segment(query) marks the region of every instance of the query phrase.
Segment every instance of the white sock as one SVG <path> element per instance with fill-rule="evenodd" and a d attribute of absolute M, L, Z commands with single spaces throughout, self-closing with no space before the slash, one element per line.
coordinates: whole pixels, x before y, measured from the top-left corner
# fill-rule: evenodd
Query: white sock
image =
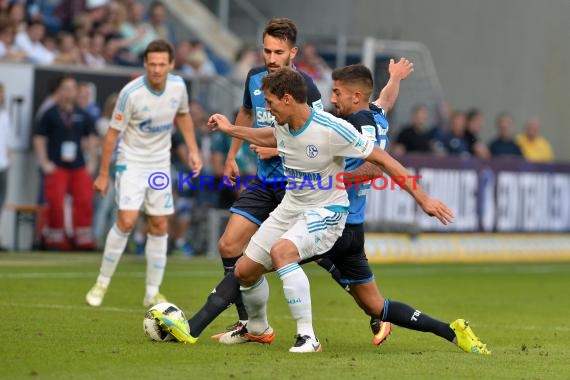
<path fill-rule="evenodd" d="M 129 233 L 124 233 L 114 224 L 107 234 L 100 271 L 97 282 L 102 284 L 106 287 L 108 287 L 119 261 L 128 241 Z"/>
<path fill-rule="evenodd" d="M 168 235 L 158 236 L 147 234 L 147 238 L 145 246 L 145 252 L 147 263 L 146 286 L 146 297 L 149 298 L 153 297 L 158 293 L 164 274 L 167 258 L 167 247 Z"/>
<path fill-rule="evenodd" d="M 280 268 L 277 273 L 283 282 L 283 290 L 291 313 L 293 317 L 297 322 L 297 333 L 302 336 L 307 335 L 315 339 L 315 335 L 312 323 L 312 314 L 310 290 L 310 286 L 309 281 L 305 273 L 297 263 L 292 263 Z"/>
<path fill-rule="evenodd" d="M 248 318 L 247 328 L 249 332 L 255 335 L 262 334 L 269 326 L 267 318 L 266 308 L 269 296 L 269 286 L 264 276 L 255 284 L 249 287 L 240 287 L 243 303 L 246 308 L 248 314 Z"/>

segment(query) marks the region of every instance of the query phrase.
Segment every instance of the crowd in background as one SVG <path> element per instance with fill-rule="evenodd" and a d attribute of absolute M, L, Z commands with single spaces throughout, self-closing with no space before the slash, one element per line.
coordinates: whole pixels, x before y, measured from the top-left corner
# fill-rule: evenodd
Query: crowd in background
<path fill-rule="evenodd" d="M 230 70 L 199 40 L 186 40 L 178 37 L 167 20 L 167 9 L 157 0 L 146 9 L 138 0 L 0 0 L 0 60 L 41 64 L 73 64 L 99 68 L 109 65 L 142 66 L 141 54 L 148 43 L 158 37 L 171 42 L 175 48 L 175 69 L 186 76 L 225 75 L 241 85 L 252 67 L 263 64 L 260 52 L 256 47 L 247 45 L 240 50 Z M 499 156 L 515 156 L 534 162 L 550 162 L 555 159 L 550 143 L 540 134 L 540 121 L 534 118 L 527 121 L 521 133 L 516 135 L 512 117 L 506 112 L 495 116 L 496 136 L 490 141 L 483 141 L 480 136 L 486 125 L 486 116 L 476 108 L 465 111 L 453 109 L 447 104 L 441 104 L 432 110 L 428 105 L 418 104 L 412 108 L 409 122 L 403 126 L 392 125 L 390 131 L 390 151 L 395 155 L 416 153 L 489 159 Z M 75 165 L 82 166 L 91 177 L 96 173 L 101 141 L 106 132 L 117 97 L 114 93 L 102 104 L 96 104 L 94 83 L 82 83 L 68 77 L 71 82 L 59 82 L 37 111 L 34 135 L 52 139 L 51 144 L 62 144 L 62 138 L 49 135 L 49 114 L 71 99 L 76 104 L 70 109 L 70 120 L 76 120 L 78 115 L 86 119 L 80 136 L 88 138 L 79 147 L 81 157 L 74 157 Z M 189 232 L 201 225 L 196 220 L 204 217 L 206 209 L 211 207 L 227 209 L 236 197 L 235 191 L 226 188 L 221 191 L 176 191 L 178 183 L 173 183 L 177 212 L 171 225 L 172 249 L 191 256 L 198 249 L 189 243 Z M 74 225 L 75 229 L 91 228 L 95 240 L 83 245 L 79 242 L 56 249 L 79 248 L 91 249 L 101 244 L 115 214 L 113 185 L 110 193 L 104 199 L 90 192 L 80 194 L 69 191 L 78 202 Z M 206 125 L 208 113 L 214 111 L 211 105 L 192 100 L 190 107 L 205 165 L 203 174 L 213 176 L 218 182 L 222 180 L 225 158 L 232 140 L 222 133 L 210 133 Z M 315 44 L 306 44 L 300 49 L 295 65 L 312 77 L 321 90 L 323 98 L 329 98 L 332 68 L 321 58 Z M 179 132 L 175 130 L 172 137 L 173 181 L 179 174 L 191 171 L 186 165 L 187 149 Z M 245 143 L 237 157 L 243 175 L 255 174 L 257 164 L 257 155 Z M 5 143 L 0 145 L 0 202 L 5 194 L 8 157 L 7 139 L 0 139 Z M 9 121 L 3 103 L 3 87 L 0 82 L 0 134 L 9 129 Z M 144 245 L 144 222 L 134 234 L 134 251 L 141 252 Z M 39 202 L 47 202 L 52 195 L 43 182 Z M 49 248 L 50 229 L 46 227 L 42 243 Z M 45 174 L 53 169 L 40 166 L 41 172 Z M 91 219 L 88 223 L 81 220 L 86 214 Z M 429 120 L 439 120 L 435 125 L 429 125 Z M 58 145 L 47 149 L 63 149 Z"/>

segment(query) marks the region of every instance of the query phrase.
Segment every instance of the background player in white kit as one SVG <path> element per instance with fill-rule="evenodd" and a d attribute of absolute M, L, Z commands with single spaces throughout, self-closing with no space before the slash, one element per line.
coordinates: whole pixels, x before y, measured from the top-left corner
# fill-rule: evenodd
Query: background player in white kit
<path fill-rule="evenodd" d="M 169 74 L 174 64 L 174 52 L 170 44 L 162 40 L 155 40 L 148 45 L 144 53 L 145 75 L 133 80 L 122 89 L 110 123 L 110 127 L 104 139 L 99 175 L 94 183 L 94 189 L 105 196 L 109 183 L 109 167 L 112 154 L 120 134 L 116 171 L 117 200 L 119 209 L 116 221 L 107 236 L 99 275 L 95 284 L 86 296 L 87 303 L 93 307 L 101 304 L 113 274 L 127 243 L 128 237 L 137 220 L 141 206 L 148 217 L 148 232 L 145 250 L 147 263 L 146 290 L 143 304 L 148 307 L 167 300 L 159 292 L 164 273 L 167 256 L 167 219 L 174 211 L 170 181 L 167 175 L 170 171 L 171 134 L 174 121 L 182 133 L 189 150 L 189 164 L 196 176 L 201 171 L 202 163 L 195 136 L 193 123 L 189 113 L 187 89 L 182 77 Z"/>

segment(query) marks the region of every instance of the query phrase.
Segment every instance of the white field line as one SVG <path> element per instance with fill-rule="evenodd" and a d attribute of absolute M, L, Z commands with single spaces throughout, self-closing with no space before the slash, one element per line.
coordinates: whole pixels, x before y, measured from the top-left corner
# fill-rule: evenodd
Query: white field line
<path fill-rule="evenodd" d="M 439 274 L 444 275 L 453 273 L 456 274 L 499 274 L 503 273 L 510 274 L 536 274 L 565 273 L 570 271 L 568 266 L 553 264 L 519 265 L 515 264 L 511 265 L 491 265 L 482 266 L 457 266 L 452 268 L 444 266 L 429 266 L 398 267 L 386 266 L 384 267 L 372 266 L 377 278 L 403 275 L 426 276 Z M 13 279 L 76 278 L 91 278 L 96 276 L 97 272 L 22 272 L 20 273 L 0 273 L 0 280 L 5 279 Z M 222 278 L 222 270 L 195 270 L 189 269 L 185 271 L 170 271 L 167 269 L 165 276 L 172 277 L 185 277 L 192 278 L 199 277 L 203 278 L 216 277 Z M 144 270 L 133 272 L 121 272 L 116 274 L 117 277 L 133 277 L 138 278 L 146 276 Z M 328 273 L 312 265 L 306 268 L 310 276 L 328 276 Z"/>

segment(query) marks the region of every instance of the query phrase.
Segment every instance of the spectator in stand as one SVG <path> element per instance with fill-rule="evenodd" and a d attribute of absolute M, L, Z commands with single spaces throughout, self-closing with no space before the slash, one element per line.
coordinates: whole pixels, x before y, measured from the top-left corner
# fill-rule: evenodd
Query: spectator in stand
<path fill-rule="evenodd" d="M 148 23 L 143 21 L 144 17 L 144 7 L 139 1 L 132 1 L 127 8 L 127 21 L 123 23 L 120 30 L 125 42 L 128 41 L 126 47 L 135 57 L 140 57 L 149 43 L 158 38 L 153 27 Z"/>
<path fill-rule="evenodd" d="M 413 153 L 424 153 L 431 152 L 431 147 L 429 137 L 425 130 L 429 118 L 428 109 L 425 104 L 416 104 L 412 110 L 412 119 L 411 124 L 404 126 L 396 138 L 396 142 L 392 148 L 392 152 L 396 154 Z"/>
<path fill-rule="evenodd" d="M 26 16 L 25 7 L 23 2 L 15 1 L 10 4 L 8 11 L 8 15 L 9 21 L 13 27 L 15 31 L 16 35 L 22 32 L 26 32 L 27 28 Z"/>
<path fill-rule="evenodd" d="M 33 63 L 44 64 L 51 64 L 55 58 L 55 54 L 49 51 L 42 42 L 45 35 L 45 27 L 41 21 L 36 20 L 28 23 L 26 31 L 20 32 L 16 35 L 15 44 L 19 49 L 25 52 L 27 56 Z"/>
<path fill-rule="evenodd" d="M 149 7 L 149 22 L 158 38 L 163 39 L 170 42 L 172 45 L 176 45 L 176 37 L 175 32 L 171 24 L 166 22 L 167 18 L 167 12 L 166 8 L 162 2 L 158 1 L 154 1 Z"/>
<path fill-rule="evenodd" d="M 552 148 L 549 142 L 544 137 L 540 135 L 540 121 L 536 118 L 531 118 L 526 123 L 524 133 L 517 136 L 515 141 L 519 146 L 525 159 L 529 161 L 542 163 L 551 162 L 554 160 L 554 156 Z"/>
<path fill-rule="evenodd" d="M 466 127 L 465 136 L 469 149 L 470 154 L 481 159 L 489 159 L 491 155 L 486 145 L 481 142 L 480 138 L 480 134 L 483 128 L 485 122 L 483 113 L 479 109 L 473 108 L 466 113 Z"/>
<path fill-rule="evenodd" d="M 96 87 L 94 83 L 88 82 L 79 82 L 77 89 L 77 105 L 91 117 L 94 123 L 99 119 L 101 115 L 101 111 L 100 107 L 96 104 Z"/>
<path fill-rule="evenodd" d="M 496 126 L 498 134 L 497 138 L 490 142 L 489 147 L 490 152 L 493 157 L 502 156 L 509 156 L 522 157 L 522 153 L 518 145 L 514 141 L 512 131 L 513 121 L 511 116 L 507 113 L 499 113 L 496 118 Z"/>
<path fill-rule="evenodd" d="M 236 55 L 235 59 L 235 63 L 233 68 L 232 79 L 241 85 L 241 84 L 245 82 L 247 75 L 252 68 L 263 64 L 262 58 L 260 56 L 258 49 L 254 46 L 246 45 L 240 49 Z"/>
<path fill-rule="evenodd" d="M 187 58 L 188 68 L 187 66 L 185 74 L 192 76 L 212 76 L 217 74 L 216 68 L 213 63 L 209 58 L 204 46 L 200 41 L 195 40 L 190 42 L 191 50 Z"/>
<path fill-rule="evenodd" d="M 83 54 L 83 59 L 86 65 L 95 68 L 101 68 L 106 66 L 106 61 L 103 55 L 103 52 L 105 48 L 105 38 L 103 34 L 99 33 L 95 33 L 90 40 L 89 45 L 87 49 Z"/>
<path fill-rule="evenodd" d="M 175 48 L 174 69 L 183 73 L 183 74 L 187 74 L 191 69 L 187 61 L 187 59 L 192 49 L 192 47 L 189 41 L 182 41 L 177 44 Z"/>
<path fill-rule="evenodd" d="M 10 24 L 4 19 L 0 19 L 0 60 L 15 62 L 20 62 L 26 59 L 26 53 L 14 44 L 15 33 L 14 32 L 14 27 Z"/>
<path fill-rule="evenodd" d="M 80 52 L 76 44 L 75 38 L 72 33 L 66 32 L 59 32 L 57 39 L 57 54 L 55 58 L 54 62 L 58 63 L 69 64 L 82 64 L 83 62 Z"/>
<path fill-rule="evenodd" d="M 463 157 L 467 157 L 471 156 L 469 145 L 466 134 L 466 116 L 464 112 L 456 110 L 452 112 L 450 119 L 450 129 L 449 134 L 444 142 L 444 146 L 448 154 L 455 155 Z"/>
<path fill-rule="evenodd" d="M 301 49 L 299 56 L 296 61 L 295 64 L 298 69 L 308 74 L 315 81 L 330 80 L 332 71 L 331 69 L 324 60 L 318 53 L 315 45 L 311 43 L 306 43 Z"/>
<path fill-rule="evenodd" d="M 58 82 L 56 96 L 56 104 L 45 112 L 38 124 L 34 133 L 33 142 L 35 152 L 44 176 L 44 194 L 48 207 L 47 234 L 45 238 L 46 248 L 59 250 L 80 249 L 94 249 L 94 242 L 92 234 L 93 188 L 91 175 L 95 169 L 95 133 L 93 123 L 87 114 L 74 104 L 77 93 L 77 81 L 72 77 L 63 75 Z M 72 219 L 74 231 L 72 244 L 66 235 L 64 225 L 64 206 L 65 195 L 69 192 L 73 196 Z M 91 161 L 86 162 L 85 155 L 86 151 Z"/>

